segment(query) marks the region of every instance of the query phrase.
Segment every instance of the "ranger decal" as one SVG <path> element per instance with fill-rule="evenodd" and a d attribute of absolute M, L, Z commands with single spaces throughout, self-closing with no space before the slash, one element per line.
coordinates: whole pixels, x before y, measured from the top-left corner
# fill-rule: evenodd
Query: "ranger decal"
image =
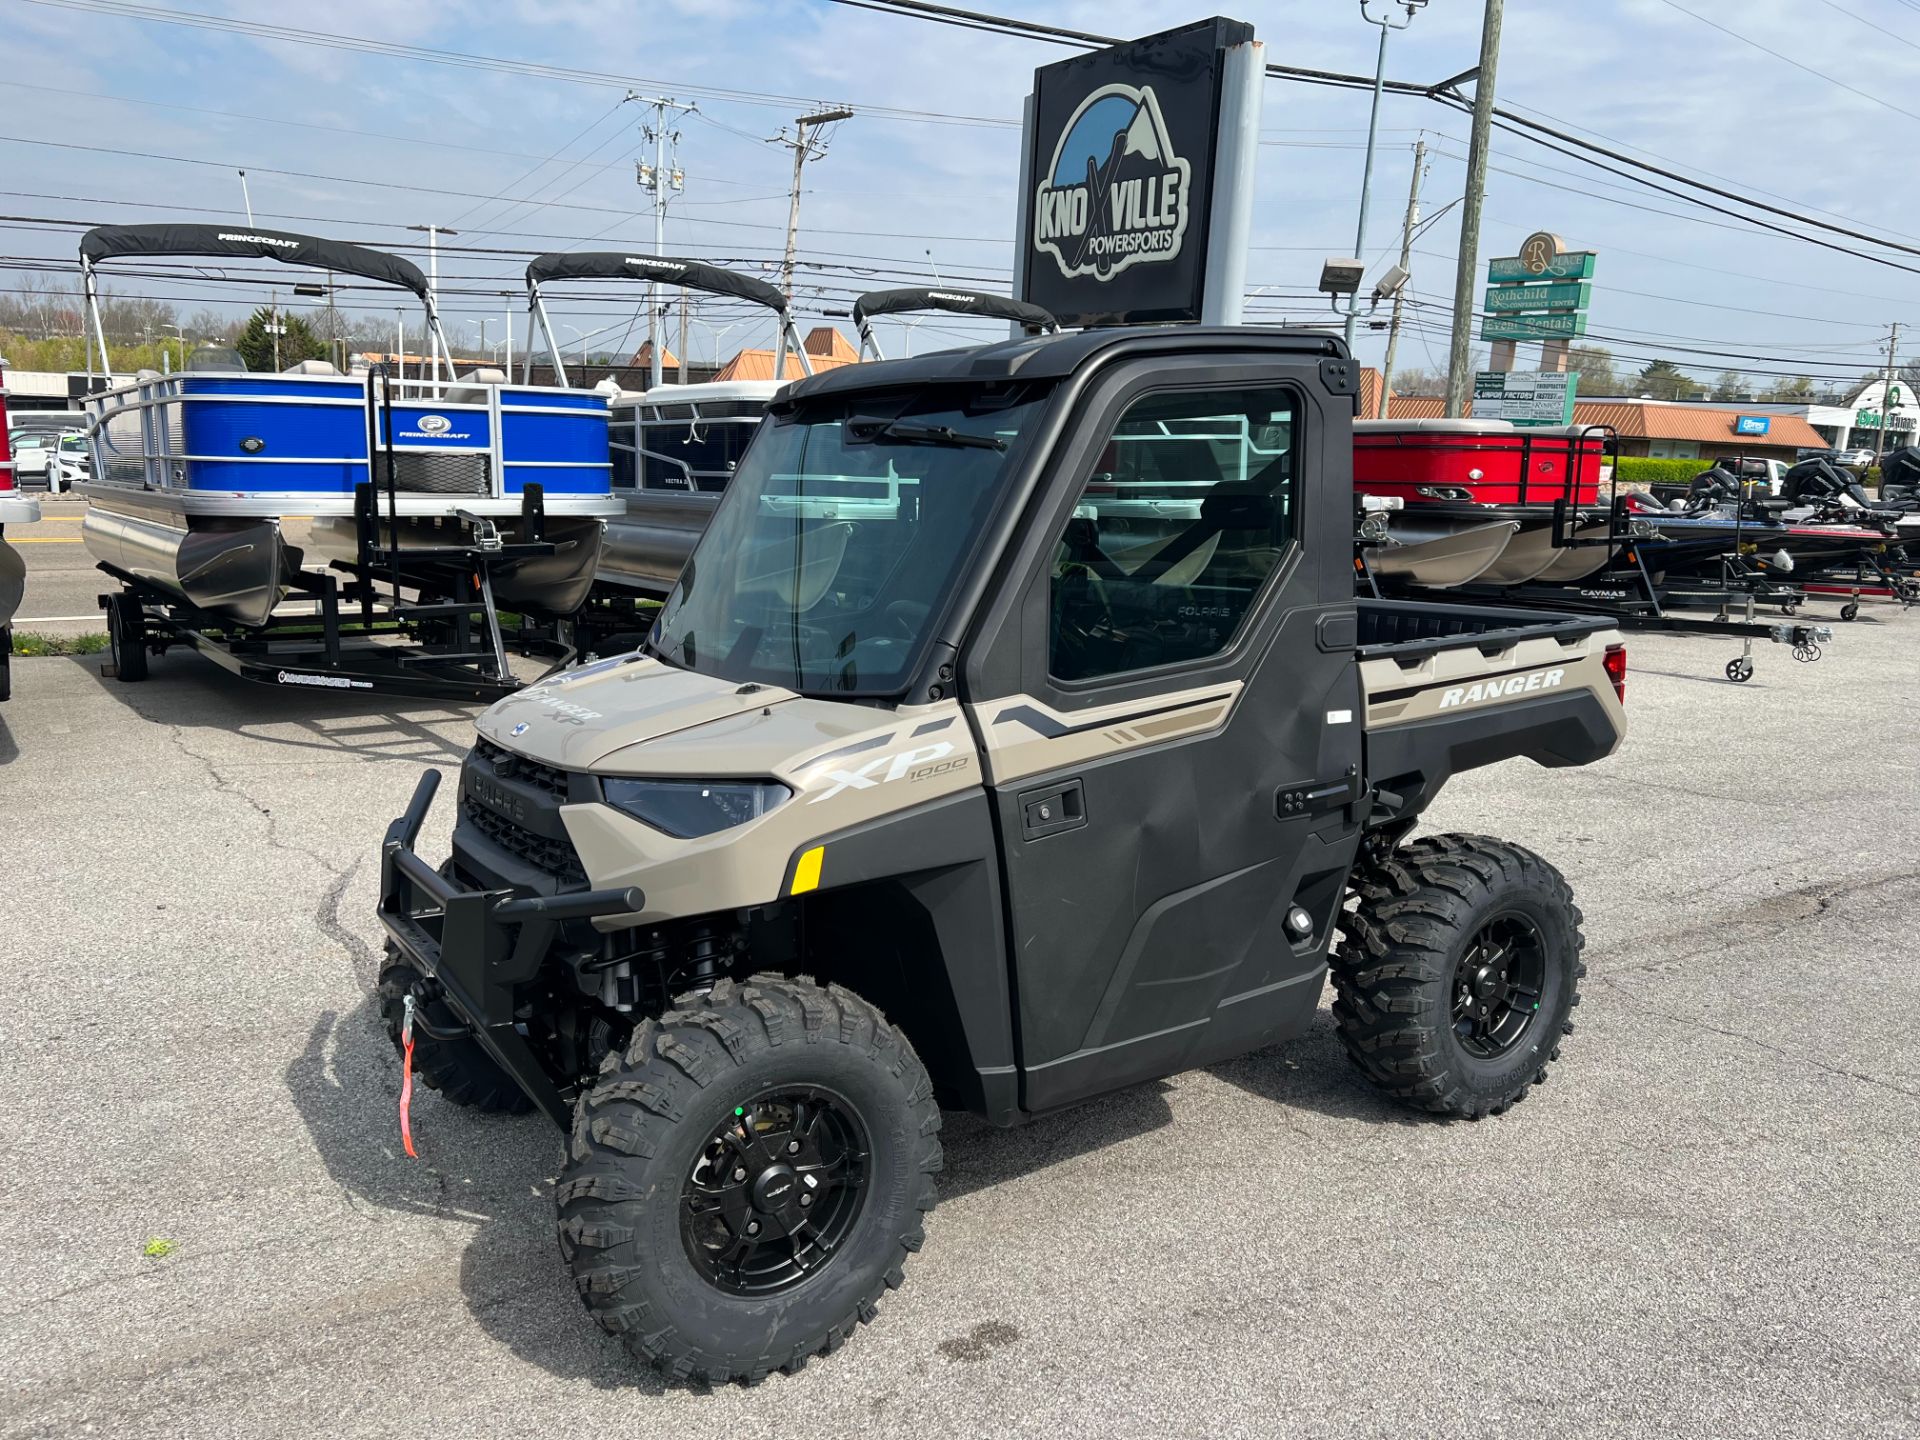
<path fill-rule="evenodd" d="M 1524 693 L 1556 688 L 1561 684 L 1565 674 L 1564 667 L 1450 688 L 1444 692 L 1439 708 L 1443 708 L 1507 698 Z"/>

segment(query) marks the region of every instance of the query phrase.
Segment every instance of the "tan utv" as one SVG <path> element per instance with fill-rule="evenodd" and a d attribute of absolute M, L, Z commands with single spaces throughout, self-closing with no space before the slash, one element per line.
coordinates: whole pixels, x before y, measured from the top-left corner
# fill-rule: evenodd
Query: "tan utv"
<path fill-rule="evenodd" d="M 1296 332 L 1166 328 L 1092 331 L 841 369 L 790 386 L 765 421 L 640 652 L 587 665 L 494 704 L 462 770 L 452 857 L 436 869 L 413 850 L 437 777 L 430 772 L 385 841 L 381 914 L 392 940 L 382 1004 L 428 1086 L 480 1110 L 542 1109 L 569 1134 L 557 1195 L 560 1247 L 590 1313 L 636 1355 L 681 1378 L 754 1380 L 836 1348 L 900 1282 L 935 1196 L 942 1108 L 969 1110 L 1003 1127 L 1165 1074 L 1273 1045 L 1308 1026 L 1331 970 L 1337 1030 L 1361 1072 L 1390 1096 L 1443 1116 L 1498 1114 L 1546 1075 L 1580 996 L 1582 921 L 1566 883 L 1546 860 L 1493 838 L 1409 833 L 1449 775 L 1516 756 L 1559 767 L 1601 759 L 1622 739 L 1625 650 L 1603 619 L 1354 598 L 1351 436 L 1356 370 L 1336 339 Z"/>

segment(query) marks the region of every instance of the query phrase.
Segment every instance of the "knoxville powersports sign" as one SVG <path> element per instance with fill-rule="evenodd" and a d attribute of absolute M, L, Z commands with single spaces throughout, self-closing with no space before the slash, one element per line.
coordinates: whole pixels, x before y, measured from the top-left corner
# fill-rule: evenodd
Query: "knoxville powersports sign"
<path fill-rule="evenodd" d="M 1243 22 L 1217 18 L 1050 65 L 1036 71 L 1027 165 L 1033 188 L 1027 197 L 1028 223 L 1022 299 L 1051 311 L 1066 326 L 1145 322 L 1191 322 L 1200 319 L 1220 111 L 1221 57 L 1226 47 L 1251 41 L 1254 30 Z"/>

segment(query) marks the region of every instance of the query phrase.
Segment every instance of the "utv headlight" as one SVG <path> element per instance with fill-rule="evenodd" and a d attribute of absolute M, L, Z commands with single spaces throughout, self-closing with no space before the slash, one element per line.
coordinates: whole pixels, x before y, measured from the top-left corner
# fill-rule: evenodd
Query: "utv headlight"
<path fill-rule="evenodd" d="M 653 828 L 677 838 L 698 838 L 754 820 L 788 799 L 792 793 L 788 787 L 775 781 L 690 781 L 610 778 L 603 781 L 603 794 L 609 804 Z"/>

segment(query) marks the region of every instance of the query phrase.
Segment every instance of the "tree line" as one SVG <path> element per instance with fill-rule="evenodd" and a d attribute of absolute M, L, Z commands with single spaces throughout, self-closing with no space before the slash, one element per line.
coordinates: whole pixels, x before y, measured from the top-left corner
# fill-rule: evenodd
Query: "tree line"
<path fill-rule="evenodd" d="M 1639 369 L 1620 365 L 1609 348 L 1588 345 L 1570 347 L 1568 370 L 1579 374 L 1578 393 L 1583 398 L 1616 397 L 1737 402 L 1815 403 L 1840 400 L 1857 393 L 1860 387 L 1883 378 L 1880 372 L 1867 373 L 1854 387 L 1819 384 L 1807 376 L 1750 376 L 1734 370 L 1724 370 L 1710 383 L 1695 378 L 1667 359 L 1655 358 Z M 1397 395 L 1440 396 L 1447 392 L 1445 371 L 1414 368 L 1394 372 L 1393 389 Z M 1896 368 L 1896 378 L 1907 384 L 1910 394 L 1920 395 L 1920 359 L 1912 359 Z"/>

